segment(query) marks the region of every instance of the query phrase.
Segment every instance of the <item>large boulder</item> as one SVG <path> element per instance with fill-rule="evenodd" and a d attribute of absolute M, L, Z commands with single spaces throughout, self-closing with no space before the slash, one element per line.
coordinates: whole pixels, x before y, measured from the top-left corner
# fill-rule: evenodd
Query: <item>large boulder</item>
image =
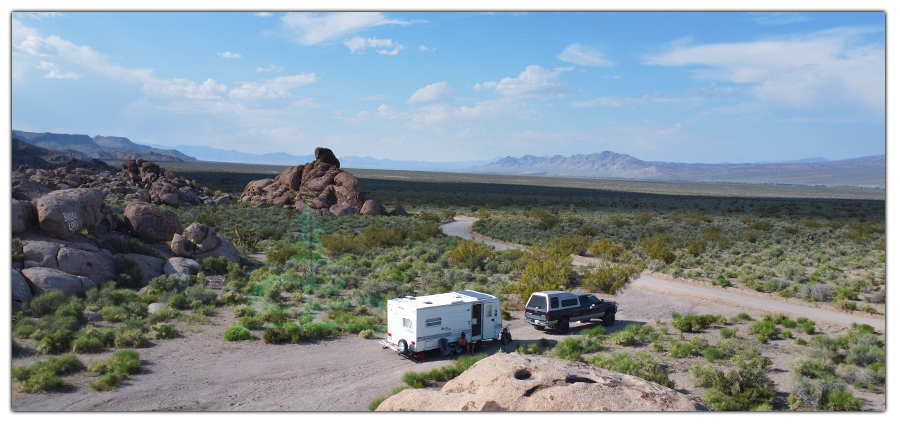
<path fill-rule="evenodd" d="M 39 182 L 28 179 L 22 180 L 14 180 L 12 184 L 12 198 L 19 200 L 36 200 L 45 195 L 53 191 L 52 189 Z"/>
<path fill-rule="evenodd" d="M 46 267 L 58 269 L 58 254 L 63 245 L 60 243 L 48 241 L 36 240 L 31 240 L 24 243 L 23 248 L 23 252 L 25 259 L 24 267 Z"/>
<path fill-rule="evenodd" d="M 302 176 L 305 164 L 296 166 L 290 167 L 277 177 L 275 181 L 293 191 L 299 190 Z"/>
<path fill-rule="evenodd" d="M 11 210 L 11 220 L 12 234 L 18 234 L 27 230 L 29 226 L 37 221 L 37 213 L 35 205 L 31 201 L 27 201 L 12 199 Z"/>
<path fill-rule="evenodd" d="M 102 285 L 107 281 L 115 278 L 114 263 L 114 257 L 108 250 L 92 251 L 83 250 L 71 247 L 63 247 L 59 249 L 56 257 L 58 269 L 69 274 L 87 277 L 97 285 Z"/>
<path fill-rule="evenodd" d="M 439 389 L 408 389 L 388 398 L 378 406 L 377 411 L 709 411 L 709 407 L 700 400 L 655 383 L 632 376 L 582 363 L 541 356 L 500 353 L 483 359 Z"/>
<path fill-rule="evenodd" d="M 132 259 L 142 271 L 142 278 L 140 283 L 141 287 L 147 285 L 152 279 L 164 274 L 164 266 L 167 261 L 160 258 L 134 253 L 125 254 L 125 257 Z"/>
<path fill-rule="evenodd" d="M 232 242 L 215 231 L 215 229 L 205 225 L 197 223 L 194 223 L 185 228 L 183 234 L 175 234 L 170 245 L 170 249 L 175 256 L 189 258 L 195 260 L 199 260 L 208 257 L 224 257 L 233 262 L 240 263 L 240 256 L 239 252 Z"/>
<path fill-rule="evenodd" d="M 157 242 L 166 241 L 170 241 L 175 234 L 181 232 L 183 228 L 176 214 L 161 207 L 152 204 L 134 201 L 127 204 L 124 213 L 125 222 L 136 235 L 148 241 Z"/>
<path fill-rule="evenodd" d="M 33 297 L 30 286 L 22 274 L 16 270 L 12 270 L 11 286 L 12 294 L 12 301 L 27 302 Z"/>
<path fill-rule="evenodd" d="M 385 215 L 386 211 L 385 207 L 379 202 L 373 199 L 368 199 L 362 206 L 359 212 L 360 214 L 369 215 Z"/>
<path fill-rule="evenodd" d="M 201 265 L 195 260 L 182 257 L 173 257 L 168 259 L 163 267 L 163 271 L 165 275 L 197 275 L 202 269 Z"/>
<path fill-rule="evenodd" d="M 335 167 L 340 168 L 340 163 L 336 156 L 334 155 L 333 151 L 327 148 L 317 147 L 314 152 L 317 161 L 333 165 Z"/>
<path fill-rule="evenodd" d="M 32 295 L 36 296 L 51 291 L 59 291 L 68 296 L 82 294 L 97 286 L 93 281 L 86 277 L 69 274 L 59 270 L 45 267 L 23 268 L 22 274 L 30 284 Z"/>
<path fill-rule="evenodd" d="M 38 221 L 42 230 L 52 237 L 63 239 L 70 239 L 83 228 L 93 231 L 101 232 L 113 230 L 117 226 L 118 218 L 114 211 L 104 203 L 104 196 L 102 192 L 84 188 L 57 190 L 43 196 L 37 200 Z"/>

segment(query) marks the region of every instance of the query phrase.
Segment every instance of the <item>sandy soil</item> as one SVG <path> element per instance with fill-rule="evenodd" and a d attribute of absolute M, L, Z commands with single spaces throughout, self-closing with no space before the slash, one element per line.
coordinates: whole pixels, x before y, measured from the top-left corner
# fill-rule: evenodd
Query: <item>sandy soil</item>
<path fill-rule="evenodd" d="M 206 324 L 188 325 L 178 322 L 184 337 L 154 343 L 148 348 L 140 349 L 143 370 L 115 391 L 104 393 L 92 392 L 87 385 L 92 377 L 83 374 L 67 377 L 75 388 L 65 392 L 29 394 L 12 391 L 11 410 L 19 411 L 364 411 L 374 398 L 389 395 L 393 388 L 402 385 L 401 376 L 409 370 L 422 371 L 448 364 L 436 354 L 429 354 L 423 362 L 410 360 L 382 348 L 378 341 L 349 336 L 334 340 L 298 345 L 267 345 L 260 339 L 244 342 L 227 342 L 222 339 L 223 330 L 236 322 L 228 309 L 223 309 Z M 884 333 L 884 319 L 820 309 L 753 292 L 696 285 L 647 276 L 643 276 L 613 300 L 620 302 L 617 321 L 610 331 L 618 330 L 629 324 L 666 324 L 672 313 L 721 314 L 728 317 L 744 311 L 756 317 L 768 312 L 783 312 L 793 317 L 806 316 L 818 322 L 819 330 L 833 335 L 845 331 L 849 321 L 868 323 Z M 783 396 L 790 392 L 790 364 L 800 352 L 793 340 L 776 340 L 764 346 L 764 353 L 774 361 L 770 375 Z M 533 343 L 544 338 L 556 343 L 567 336 L 536 330 L 524 322 L 520 310 L 508 322 L 515 344 L 504 347 L 510 351 L 519 343 Z M 704 359 L 678 360 L 665 359 L 677 390 L 699 396 L 703 391 L 692 387 L 688 372 L 689 366 Z M 866 410 L 885 410 L 884 393 L 854 392 L 866 402 Z M 443 225 L 448 234 L 465 235 L 472 222 L 462 221 Z M 85 363 L 106 358 L 112 353 L 79 355 Z M 13 360 L 13 366 L 32 363 L 41 357 L 30 356 Z M 493 353 L 502 347 L 496 342 L 485 342 L 482 352 Z M 718 342 L 718 330 L 709 330 L 704 334 L 711 343 Z M 594 324 L 574 324 L 570 336 Z M 624 347 L 610 350 L 634 352 L 635 348 Z"/>

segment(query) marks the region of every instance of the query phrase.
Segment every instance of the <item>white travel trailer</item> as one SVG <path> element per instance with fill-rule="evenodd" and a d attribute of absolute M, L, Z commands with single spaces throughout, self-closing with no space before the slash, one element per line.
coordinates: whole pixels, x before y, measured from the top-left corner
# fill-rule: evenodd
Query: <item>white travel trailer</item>
<path fill-rule="evenodd" d="M 425 351 L 441 348 L 441 339 L 446 339 L 446 344 L 453 345 L 459 340 L 461 333 L 465 332 L 467 341 L 474 342 L 485 339 L 500 338 L 508 341 L 510 337 L 503 338 L 499 299 L 491 295 L 470 290 L 416 297 L 412 296 L 391 299 L 387 305 L 388 310 L 387 339 L 380 341 L 384 348 L 390 348 L 399 353 L 413 355 L 423 360 Z"/>

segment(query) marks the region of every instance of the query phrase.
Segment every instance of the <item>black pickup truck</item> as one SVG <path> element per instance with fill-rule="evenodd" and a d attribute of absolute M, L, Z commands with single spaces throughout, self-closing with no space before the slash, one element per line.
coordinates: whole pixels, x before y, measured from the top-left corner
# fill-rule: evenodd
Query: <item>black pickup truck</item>
<path fill-rule="evenodd" d="M 594 319 L 602 319 L 604 326 L 612 326 L 615 321 L 615 315 L 617 311 L 617 306 L 616 302 L 599 299 L 593 295 L 584 293 L 572 293 L 561 291 L 544 291 L 533 293 L 526 304 L 525 317 L 526 321 L 539 330 L 556 328 L 559 333 L 568 333 L 570 322 L 587 321 Z"/>

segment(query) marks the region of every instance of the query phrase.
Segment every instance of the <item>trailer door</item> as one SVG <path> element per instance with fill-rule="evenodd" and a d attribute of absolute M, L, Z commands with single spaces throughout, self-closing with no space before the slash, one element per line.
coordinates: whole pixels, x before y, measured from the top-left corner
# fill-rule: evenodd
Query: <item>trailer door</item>
<path fill-rule="evenodd" d="M 472 325 L 471 340 L 478 340 L 482 339 L 482 325 L 483 320 L 482 315 L 482 303 L 474 303 L 472 307 L 472 312 L 471 316 L 472 320 Z"/>
<path fill-rule="evenodd" d="M 484 303 L 484 309 L 482 329 L 482 339 L 488 339 L 496 337 L 498 333 L 497 332 L 495 320 L 499 318 L 495 316 L 496 311 L 494 303 L 490 302 Z"/>

